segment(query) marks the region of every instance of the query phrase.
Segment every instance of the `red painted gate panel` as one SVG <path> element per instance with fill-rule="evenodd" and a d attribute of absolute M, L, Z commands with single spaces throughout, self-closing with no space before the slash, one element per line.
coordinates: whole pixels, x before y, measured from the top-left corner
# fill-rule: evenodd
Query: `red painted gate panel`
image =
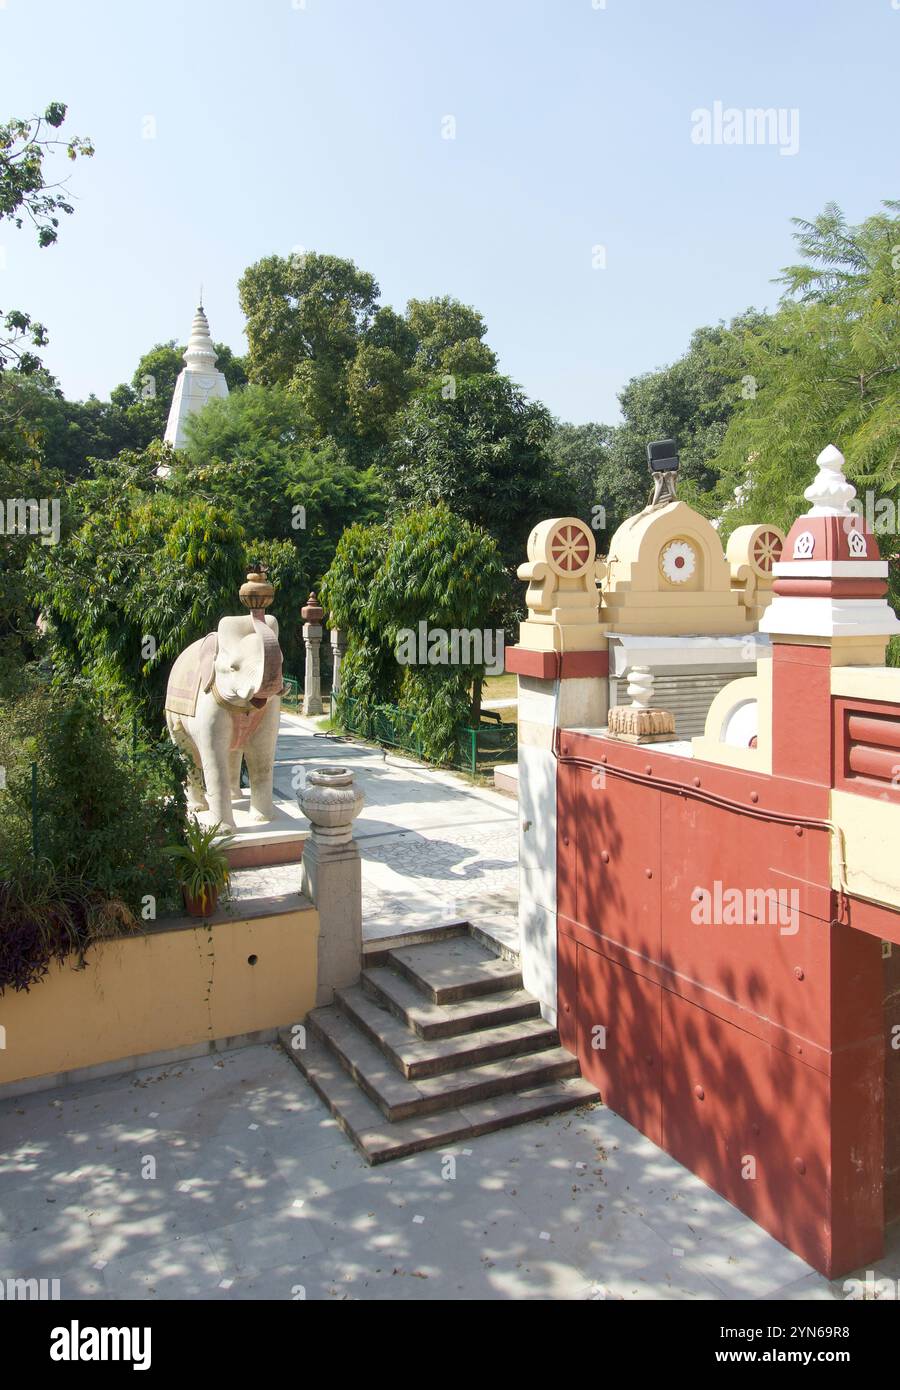
<path fill-rule="evenodd" d="M 600 770 L 572 769 L 578 780 L 579 802 L 577 865 L 577 920 L 637 953 L 655 960 L 659 954 L 661 937 L 660 914 L 660 852 L 659 797 L 651 790 L 619 780 L 612 789 Z"/>
<path fill-rule="evenodd" d="M 826 1212 L 827 1176 L 823 1155 L 829 1154 L 829 1077 L 685 1000 L 665 992 L 662 1011 L 662 1035 L 665 1060 L 663 1090 L 663 1145 L 669 1152 L 773 1234 L 820 1268 L 827 1261 Z"/>
<path fill-rule="evenodd" d="M 578 1056 L 584 1075 L 598 1087 L 604 1102 L 658 1144 L 662 1144 L 661 1083 L 661 988 L 594 951 L 577 946 L 577 986 Z"/>

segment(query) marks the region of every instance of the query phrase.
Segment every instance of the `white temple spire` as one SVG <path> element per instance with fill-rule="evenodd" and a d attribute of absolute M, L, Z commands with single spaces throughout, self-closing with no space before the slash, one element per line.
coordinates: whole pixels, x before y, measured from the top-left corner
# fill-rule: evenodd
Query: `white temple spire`
<path fill-rule="evenodd" d="M 228 388 L 224 376 L 216 367 L 217 357 L 203 305 L 201 288 L 201 301 L 194 316 L 187 348 L 184 355 L 185 366 L 177 380 L 166 427 L 164 439 L 176 448 L 183 448 L 186 443 L 185 425 L 190 416 L 205 406 L 210 399 L 228 397 Z"/>

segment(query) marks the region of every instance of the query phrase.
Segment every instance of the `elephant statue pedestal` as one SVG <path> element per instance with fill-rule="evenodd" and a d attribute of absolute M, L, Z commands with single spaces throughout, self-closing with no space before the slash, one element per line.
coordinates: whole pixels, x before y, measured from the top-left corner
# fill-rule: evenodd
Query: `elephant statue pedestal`
<path fill-rule="evenodd" d="M 309 829 L 301 816 L 296 802 L 274 800 L 272 817 L 264 822 L 253 819 L 249 799 L 246 795 L 231 805 L 235 828 L 229 841 L 226 851 L 230 866 L 234 869 L 298 863 L 302 860 L 305 842 L 309 839 Z M 212 813 L 208 810 L 195 812 L 197 818 L 203 825 L 211 825 L 215 823 Z"/>

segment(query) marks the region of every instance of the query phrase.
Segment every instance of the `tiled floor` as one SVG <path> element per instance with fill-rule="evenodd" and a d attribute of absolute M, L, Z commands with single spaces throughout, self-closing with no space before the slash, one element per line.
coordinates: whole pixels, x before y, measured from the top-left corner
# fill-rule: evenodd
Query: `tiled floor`
<path fill-rule="evenodd" d="M 364 935 L 369 939 L 412 931 L 458 918 L 491 919 L 515 942 L 518 881 L 517 854 L 517 802 L 491 790 L 472 786 L 464 776 L 424 767 L 392 753 L 316 735 L 312 723 L 284 715 L 277 749 L 276 796 L 291 800 L 295 766 L 305 771 L 324 763 L 349 765 L 367 799 L 354 831 L 362 855 Z M 300 882 L 296 864 L 240 872 L 234 876 L 234 900 L 293 891 Z"/>
<path fill-rule="evenodd" d="M 288 1058 L 273 1046 L 256 1046 L 214 1057 L 0 1103 L 0 1278 L 59 1278 L 62 1298 L 235 1299 L 618 1299 L 841 1298 L 841 1283 L 831 1285 L 621 1120 L 602 1107 L 541 1121 L 374 1169 L 367 1168 Z M 878 1267 L 884 1276 L 900 1277 L 900 1231 L 895 1226 L 890 1252 Z"/>

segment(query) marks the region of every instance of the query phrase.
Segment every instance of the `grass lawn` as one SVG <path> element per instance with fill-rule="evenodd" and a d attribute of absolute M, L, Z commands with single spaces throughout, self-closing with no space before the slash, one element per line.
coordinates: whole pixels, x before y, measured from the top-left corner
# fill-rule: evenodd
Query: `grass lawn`
<path fill-rule="evenodd" d="M 485 681 L 482 693 L 482 700 L 517 699 L 517 678 L 515 674 L 507 673 L 500 676 L 488 677 Z"/>

